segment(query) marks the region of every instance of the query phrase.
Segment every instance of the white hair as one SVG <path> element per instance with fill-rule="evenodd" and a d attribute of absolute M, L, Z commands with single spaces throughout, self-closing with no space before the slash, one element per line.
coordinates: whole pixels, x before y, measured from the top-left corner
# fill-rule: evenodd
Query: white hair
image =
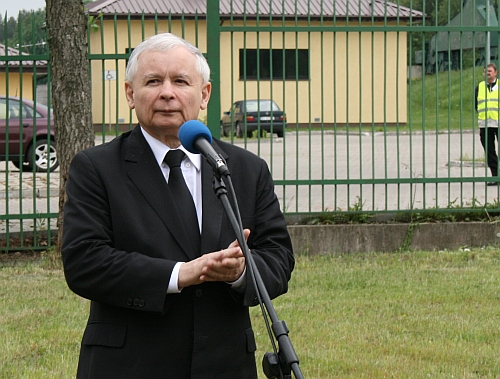
<path fill-rule="evenodd" d="M 210 79 L 210 69 L 206 60 L 206 59 L 199 49 L 187 41 L 171 33 L 161 33 L 148 38 L 139 44 L 132 52 L 129 59 L 126 70 L 126 81 L 131 82 L 136 74 L 138 66 L 138 57 L 145 51 L 155 50 L 158 51 L 167 51 L 173 48 L 181 46 L 186 48 L 194 55 L 197 60 L 197 70 L 201 76 L 204 82 L 208 82 Z"/>

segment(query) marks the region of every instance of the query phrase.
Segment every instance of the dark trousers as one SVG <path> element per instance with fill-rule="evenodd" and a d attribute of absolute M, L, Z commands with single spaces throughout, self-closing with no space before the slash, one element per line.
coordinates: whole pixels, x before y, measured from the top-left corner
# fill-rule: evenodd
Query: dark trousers
<path fill-rule="evenodd" d="M 498 157 L 496 152 L 495 141 L 498 141 L 498 127 L 486 127 L 484 128 L 480 128 L 480 140 L 485 152 L 487 163 L 493 177 L 498 175 Z"/>

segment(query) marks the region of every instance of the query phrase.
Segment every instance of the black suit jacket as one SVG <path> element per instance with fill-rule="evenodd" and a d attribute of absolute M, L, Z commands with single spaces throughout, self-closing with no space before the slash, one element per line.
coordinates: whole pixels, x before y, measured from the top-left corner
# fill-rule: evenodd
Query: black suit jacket
<path fill-rule="evenodd" d="M 179 226 L 178 213 L 163 175 L 140 129 L 133 130 L 108 143 L 78 153 L 72 161 L 66 188 L 67 193 L 63 231 L 63 259 L 65 276 L 69 287 L 77 294 L 91 300 L 90 314 L 83 338 L 77 377 L 82 378 L 201 378 L 256 378 L 254 351 L 256 347 L 247 307 L 256 304 L 256 293 L 248 274 L 245 292 L 238 292 L 225 283 L 205 283 L 183 289 L 180 294 L 165 294 L 175 262 L 190 260 L 198 256 Z M 255 155 L 235 146 L 214 140 L 213 147 L 227 159 L 244 227 L 251 230 L 248 243 L 271 299 L 286 292 L 294 263 L 290 238 L 274 190 L 274 186 L 266 163 Z M 236 238 L 222 207 L 212 188 L 213 169 L 202 159 L 202 192 L 203 204 L 201 254 L 225 249 Z"/>

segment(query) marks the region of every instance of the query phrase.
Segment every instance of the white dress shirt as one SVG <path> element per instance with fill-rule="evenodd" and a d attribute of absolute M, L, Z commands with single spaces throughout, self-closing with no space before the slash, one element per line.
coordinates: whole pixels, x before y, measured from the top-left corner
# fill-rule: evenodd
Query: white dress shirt
<path fill-rule="evenodd" d="M 196 210 L 198 220 L 198 224 L 201 234 L 202 218 L 202 195 L 201 172 L 201 155 L 188 152 L 182 145 L 178 148 L 186 154 L 186 156 L 181 163 L 181 169 L 188 188 L 192 195 Z M 141 126 L 141 130 L 153 153 L 158 164 L 164 175 L 166 181 L 168 182 L 170 168 L 163 160 L 170 148 L 152 136 L 145 130 Z M 172 293 L 179 293 L 183 289 L 178 287 L 178 278 L 180 267 L 185 262 L 177 262 L 172 272 L 167 290 L 167 294 Z M 245 283 L 246 270 L 238 280 L 230 283 L 234 289 L 243 287 Z"/>

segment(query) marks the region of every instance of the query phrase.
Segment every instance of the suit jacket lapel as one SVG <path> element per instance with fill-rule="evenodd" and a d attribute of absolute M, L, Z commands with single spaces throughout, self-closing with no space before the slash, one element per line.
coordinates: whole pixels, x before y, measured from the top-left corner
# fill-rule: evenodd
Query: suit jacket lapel
<path fill-rule="evenodd" d="M 180 212 L 177 208 L 170 190 L 149 146 L 143 136 L 140 127 L 136 127 L 132 132 L 130 136 L 124 143 L 124 158 L 128 176 L 157 214 L 186 254 L 189 259 L 194 259 L 199 253 L 194 251 L 189 237 L 177 218 L 177 214 Z"/>

